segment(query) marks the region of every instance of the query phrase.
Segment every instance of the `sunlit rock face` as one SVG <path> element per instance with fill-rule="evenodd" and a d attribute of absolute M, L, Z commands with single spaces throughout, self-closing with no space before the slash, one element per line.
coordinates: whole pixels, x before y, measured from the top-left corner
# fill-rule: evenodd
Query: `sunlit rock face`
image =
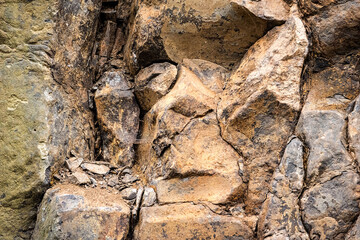
<path fill-rule="evenodd" d="M 359 1 L 228 0 L 224 1 L 160 0 L 0 1 L 0 150 L 0 239 L 8 240 L 93 239 L 272 239 L 338 239 L 355 240 L 359 238 L 359 213 L 360 100 Z"/>

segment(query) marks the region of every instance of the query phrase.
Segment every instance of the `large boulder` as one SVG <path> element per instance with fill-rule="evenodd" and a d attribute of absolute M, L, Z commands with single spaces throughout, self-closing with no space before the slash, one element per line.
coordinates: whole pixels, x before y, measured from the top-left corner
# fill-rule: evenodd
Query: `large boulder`
<path fill-rule="evenodd" d="M 150 184 L 156 185 L 159 203 L 165 203 L 202 200 L 217 203 L 224 203 L 240 197 L 245 189 L 241 176 L 244 170 L 242 159 L 236 151 L 227 143 L 221 137 L 215 111 L 218 99 L 217 95 L 221 93 L 225 82 L 226 70 L 216 65 L 216 68 L 222 71 L 208 70 L 209 66 L 215 65 L 204 60 L 186 60 L 179 70 L 178 79 L 172 90 L 151 108 L 144 118 L 144 123 L 142 128 L 140 144 L 137 151 L 139 165 L 143 170 Z"/>
<path fill-rule="evenodd" d="M 282 151 L 295 126 L 300 108 L 300 96 L 299 91 L 300 87 L 302 67 L 308 50 L 308 42 L 303 24 L 299 18 L 295 16 L 287 21 L 284 25 L 274 28 L 252 46 L 245 55 L 237 69 L 233 71 L 219 102 L 217 112 L 223 138 L 229 143 L 245 158 L 246 172 L 245 179 L 249 181 L 248 191 L 245 204 L 250 212 L 258 212 L 269 190 L 269 182 L 278 163 Z"/>
<path fill-rule="evenodd" d="M 196 205 L 189 203 L 185 203 L 181 204 L 174 204 L 162 206 L 148 207 L 141 208 L 139 223 L 135 230 L 135 234 L 134 239 L 138 240 L 153 239 L 170 239 L 174 240 L 187 239 L 214 239 L 218 240 L 227 239 L 245 239 L 249 240 L 254 239 L 252 230 L 246 225 L 242 219 L 237 217 L 217 215 L 205 206 L 200 204 Z"/>
<path fill-rule="evenodd" d="M 261 2 L 257 4 L 243 4 L 233 3 L 229 0 L 200 1 L 186 0 L 177 1 L 173 0 L 164 2 L 153 0 L 151 1 L 138 1 L 136 16 L 130 28 L 129 36 L 125 49 L 125 58 L 133 73 L 137 72 L 141 67 L 145 67 L 156 61 L 171 60 L 180 63 L 185 58 L 197 58 L 210 61 L 226 67 L 233 67 L 253 43 L 265 34 L 267 30 L 282 21 L 286 20 L 289 7 L 281 0 L 269 6 Z M 272 14 L 280 9 L 280 17 Z M 271 7 L 272 12 L 264 11 Z M 257 10 L 260 5 L 262 10 Z"/>
<path fill-rule="evenodd" d="M 129 231 L 130 215 L 130 209 L 126 204 L 118 195 L 112 194 L 98 188 L 92 189 L 86 189 L 72 185 L 58 185 L 47 191 L 40 206 L 35 230 L 32 239 L 37 240 L 48 240 L 57 239 L 61 240 L 72 239 L 98 239 L 121 240 L 126 239 Z"/>

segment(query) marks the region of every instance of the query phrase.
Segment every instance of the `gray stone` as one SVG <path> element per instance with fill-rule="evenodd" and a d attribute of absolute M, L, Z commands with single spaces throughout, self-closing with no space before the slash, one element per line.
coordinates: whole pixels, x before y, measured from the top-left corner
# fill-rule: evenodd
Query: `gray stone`
<path fill-rule="evenodd" d="M 133 188 L 127 188 L 121 191 L 121 193 L 122 197 L 126 200 L 132 200 L 136 199 L 137 195 L 137 189 Z"/>
<path fill-rule="evenodd" d="M 154 189 L 149 187 L 145 187 L 143 195 L 142 204 L 141 206 L 144 207 L 148 207 L 153 206 L 156 202 L 156 193 Z"/>
<path fill-rule="evenodd" d="M 350 228 L 358 215 L 360 210 L 359 205 L 360 191 L 359 187 L 360 181 L 358 174 L 352 171 L 344 171 L 343 173 L 321 184 L 318 184 L 305 191 L 301 199 L 301 209 L 303 213 L 304 223 L 310 233 L 311 240 L 317 235 L 320 239 L 344 239 L 346 233 Z"/>
<path fill-rule="evenodd" d="M 301 213 L 298 204 L 298 199 L 303 187 L 304 176 L 303 161 L 303 143 L 297 138 L 291 139 L 286 148 L 278 168 L 275 172 L 271 190 L 267 197 L 267 198 L 262 207 L 262 211 L 259 218 L 258 227 L 258 233 L 261 239 L 273 240 L 290 239 L 299 239 L 303 240 L 310 239 L 303 225 L 301 218 Z"/>

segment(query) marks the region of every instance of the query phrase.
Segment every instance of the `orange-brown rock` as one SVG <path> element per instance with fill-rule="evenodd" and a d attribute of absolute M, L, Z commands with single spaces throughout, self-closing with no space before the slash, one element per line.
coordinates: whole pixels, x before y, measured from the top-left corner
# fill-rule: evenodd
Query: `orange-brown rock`
<path fill-rule="evenodd" d="M 32 239 L 36 240 L 51 239 L 57 239 L 61 240 L 70 239 L 108 239 L 117 240 L 126 239 L 129 229 L 130 210 L 126 203 L 117 195 L 110 194 L 106 190 L 96 189 L 86 189 L 72 185 L 57 185 L 47 191 L 40 207 L 36 227 Z"/>
<path fill-rule="evenodd" d="M 139 103 L 141 108 L 146 111 L 150 110 L 153 105 L 161 98 L 168 93 L 173 84 L 175 83 L 177 75 L 177 68 L 175 65 L 168 63 L 155 63 L 148 67 L 143 69 L 139 72 L 135 78 L 135 94 Z"/>
<path fill-rule="evenodd" d="M 273 26 L 275 22 L 263 19 L 245 8 L 236 4 L 231 4 L 229 0 L 225 1 L 221 0 L 208 1 L 204 0 L 197 1 L 187 0 L 176 1 L 172 0 L 164 2 L 154 1 L 139 1 L 135 18 L 129 32 L 129 37 L 125 49 L 125 57 L 133 73 L 137 72 L 140 68 L 148 65 L 154 62 L 168 59 L 180 63 L 185 58 L 196 58 L 210 61 L 221 65 L 225 67 L 231 67 L 238 62 L 250 46 L 257 40 L 265 34 L 269 27 Z"/>
<path fill-rule="evenodd" d="M 181 66 L 179 72 L 178 79 L 174 87 L 169 93 L 153 106 L 151 110 L 145 115 L 140 144 L 137 151 L 139 165 L 144 171 L 150 183 L 156 185 L 159 203 L 165 203 L 202 200 L 217 203 L 223 203 L 239 198 L 243 193 L 245 189 L 241 176 L 244 170 L 242 160 L 235 150 L 221 138 L 220 131 L 216 117 L 215 111 L 218 98 L 217 94 L 221 92 L 225 82 L 225 72 L 212 71 L 200 66 L 213 66 L 207 62 L 187 60 L 185 64 L 192 67 L 193 72 L 187 67 Z"/>
<path fill-rule="evenodd" d="M 226 239 L 245 239 L 249 240 L 254 239 L 253 233 L 241 218 L 214 214 L 210 209 L 205 206 L 200 204 L 196 205 L 189 203 L 184 203 L 182 204 L 174 204 L 162 206 L 147 207 L 141 208 L 139 223 L 135 231 L 134 239 L 138 240 L 153 239 L 171 239 L 175 240 L 186 239 L 215 239 L 219 240 Z"/>
<path fill-rule="evenodd" d="M 304 60 L 306 56 L 308 43 L 304 26 L 299 18 L 294 16 L 283 25 L 275 28 L 270 31 L 250 48 L 242 60 L 238 68 L 233 72 L 221 97 L 217 111 L 223 138 L 233 146 L 245 159 L 246 173 L 244 178 L 249 180 L 246 204 L 248 211 L 258 212 L 269 190 L 269 181 L 279 161 L 281 152 L 294 128 L 300 108 L 300 77 Z"/>

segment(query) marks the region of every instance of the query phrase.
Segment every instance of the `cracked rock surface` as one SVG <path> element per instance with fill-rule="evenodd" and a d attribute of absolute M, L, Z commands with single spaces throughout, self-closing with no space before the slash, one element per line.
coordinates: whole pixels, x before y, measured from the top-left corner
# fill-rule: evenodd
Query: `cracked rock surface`
<path fill-rule="evenodd" d="M 66 240 L 70 239 L 109 240 L 197 239 L 336 240 L 360 240 L 360 133 L 360 4 L 359 0 L 256 0 L 98 0 L 76 1 L 55 0 L 47 1 L 0 0 L 0 148 L 0 240 Z"/>

